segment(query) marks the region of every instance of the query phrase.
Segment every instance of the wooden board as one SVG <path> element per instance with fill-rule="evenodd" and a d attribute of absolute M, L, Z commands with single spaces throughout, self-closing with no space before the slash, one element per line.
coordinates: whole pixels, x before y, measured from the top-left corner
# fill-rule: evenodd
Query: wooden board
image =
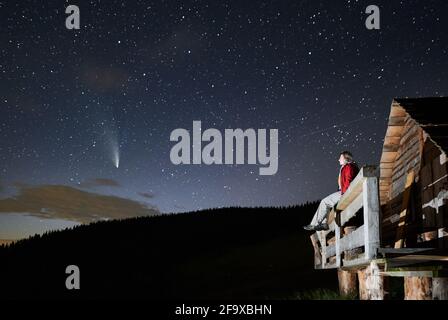
<path fill-rule="evenodd" d="M 403 126 L 405 123 L 405 119 L 407 119 L 403 116 L 391 116 L 390 118 L 389 116 L 388 126 Z"/>
<path fill-rule="evenodd" d="M 380 212 L 378 190 L 378 179 L 375 177 L 371 177 L 364 180 L 362 189 L 363 195 L 363 211 L 365 248 L 364 250 L 366 259 L 373 259 L 376 255 L 376 251 L 380 244 Z"/>
<path fill-rule="evenodd" d="M 398 136 L 386 136 L 384 140 L 384 145 L 392 144 L 395 145 L 399 145 L 401 137 L 400 136 L 396 137 Z"/>
<path fill-rule="evenodd" d="M 423 227 L 426 229 L 447 227 L 445 222 L 447 213 L 448 183 L 447 166 L 445 161 L 444 163 L 444 153 L 431 160 L 426 158 L 426 164 L 421 171 L 421 200 L 423 220 Z"/>
<path fill-rule="evenodd" d="M 405 190 L 404 192 L 402 206 L 400 214 L 400 218 L 397 231 L 397 235 L 395 243 L 394 248 L 401 248 L 403 247 L 405 232 L 406 219 L 408 211 L 410 195 L 411 195 L 411 188 L 412 184 L 414 181 L 414 171 L 412 171 L 408 173 L 406 181 Z"/>
<path fill-rule="evenodd" d="M 381 162 L 394 162 L 395 159 L 397 155 L 397 152 L 384 152 L 382 153 Z"/>
<path fill-rule="evenodd" d="M 389 126 L 387 129 L 386 136 L 389 137 L 401 137 L 404 126 Z"/>
<path fill-rule="evenodd" d="M 322 264 L 322 258 L 320 250 L 318 243 L 317 234 L 315 233 L 313 233 L 310 237 L 314 250 L 314 262 L 315 266 L 318 266 Z"/>

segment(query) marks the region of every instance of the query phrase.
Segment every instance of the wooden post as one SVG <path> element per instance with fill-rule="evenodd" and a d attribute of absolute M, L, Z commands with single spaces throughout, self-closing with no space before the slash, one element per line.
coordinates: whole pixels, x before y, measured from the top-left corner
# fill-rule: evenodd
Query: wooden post
<path fill-rule="evenodd" d="M 341 296 L 356 296 L 358 290 L 357 279 L 357 272 L 353 271 L 338 269 L 338 273 L 339 291 Z M 344 260 L 350 260 L 357 257 L 357 249 L 354 250 L 344 251 Z M 356 227 L 351 226 L 347 227 L 344 227 L 344 236 L 356 230 Z"/>
<path fill-rule="evenodd" d="M 405 189 L 403 193 L 403 198 L 399 218 L 399 222 L 397 230 L 396 240 L 393 248 L 402 248 L 404 243 L 406 223 L 408 213 L 409 209 L 409 205 L 411 194 L 411 188 L 414 181 L 414 170 L 408 173 L 406 178 Z"/>
<path fill-rule="evenodd" d="M 340 227 L 337 225 L 335 225 L 335 246 L 336 262 L 336 266 L 339 268 L 341 265 L 341 261 L 340 242 Z"/>
<path fill-rule="evenodd" d="M 320 269 L 322 262 L 322 258 L 319 246 L 318 244 L 317 233 L 313 233 L 310 237 L 314 250 L 314 264 L 315 268 L 319 267 Z"/>
<path fill-rule="evenodd" d="M 435 277 L 433 278 L 432 279 L 432 299 L 435 300 L 448 300 L 448 278 L 443 278 Z"/>
<path fill-rule="evenodd" d="M 358 258 L 359 255 L 362 254 L 362 247 L 360 247 L 350 250 L 344 251 L 344 260 L 352 260 Z M 355 226 L 346 226 L 348 227 L 344 227 L 344 235 L 347 235 L 355 231 L 358 228 Z"/>
<path fill-rule="evenodd" d="M 404 277 L 404 300 L 432 300 L 432 282 L 430 277 Z"/>
<path fill-rule="evenodd" d="M 380 275 L 380 271 L 378 266 L 375 261 L 371 261 L 370 265 L 364 269 L 358 271 L 359 287 L 359 298 L 362 300 L 383 300 L 384 298 L 383 276 Z"/>
<path fill-rule="evenodd" d="M 378 184 L 376 177 L 368 177 L 363 183 L 363 202 L 364 224 L 365 257 L 365 259 L 372 259 L 376 257 L 376 251 L 380 244 L 379 233 L 379 211 Z"/>
<path fill-rule="evenodd" d="M 350 271 L 346 270 L 338 269 L 339 292 L 341 296 L 346 296 L 355 297 L 357 293 L 358 288 L 357 283 L 357 275 L 356 271 Z"/>
<path fill-rule="evenodd" d="M 326 235 L 324 231 L 317 231 L 318 236 L 321 244 L 321 261 L 322 269 L 324 269 L 326 265 L 327 261 L 327 255 L 326 253 L 327 249 L 327 244 Z"/>

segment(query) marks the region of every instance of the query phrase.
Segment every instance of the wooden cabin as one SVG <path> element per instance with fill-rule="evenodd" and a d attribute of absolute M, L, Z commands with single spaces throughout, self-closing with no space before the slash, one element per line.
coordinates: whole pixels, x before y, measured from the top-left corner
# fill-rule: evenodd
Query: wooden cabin
<path fill-rule="evenodd" d="M 448 162 L 447 158 L 448 142 L 448 98 L 418 98 L 414 99 L 393 99 L 380 162 L 379 166 L 364 166 L 329 216 L 329 230 L 316 232 L 311 238 L 315 251 L 315 269 L 337 268 L 341 294 L 351 294 L 358 292 L 360 299 L 390 299 L 394 290 L 387 288 L 393 285 L 402 285 L 404 299 L 448 299 Z"/>

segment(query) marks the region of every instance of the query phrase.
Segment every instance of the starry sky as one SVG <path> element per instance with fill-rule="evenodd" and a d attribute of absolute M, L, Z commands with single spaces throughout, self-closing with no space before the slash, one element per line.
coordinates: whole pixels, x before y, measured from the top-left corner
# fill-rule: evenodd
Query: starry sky
<path fill-rule="evenodd" d="M 0 239 L 17 238 L 48 229 L 99 220 L 228 206 L 268 206 L 291 205 L 319 199 L 337 188 L 338 156 L 342 150 L 351 150 L 359 164 L 378 164 L 390 106 L 393 97 L 448 96 L 448 22 L 446 1 L 306 1 L 77 1 L 6 1 L 0 2 Z M 258 175 L 258 165 L 173 165 L 170 160 L 170 132 L 177 128 L 191 129 L 193 120 L 201 120 L 203 129 L 254 128 L 279 129 L 279 167 L 275 176 Z M 65 29 L 65 9 L 71 3 L 80 7 L 80 30 Z M 380 31 L 365 28 L 366 7 L 375 3 L 380 9 Z"/>

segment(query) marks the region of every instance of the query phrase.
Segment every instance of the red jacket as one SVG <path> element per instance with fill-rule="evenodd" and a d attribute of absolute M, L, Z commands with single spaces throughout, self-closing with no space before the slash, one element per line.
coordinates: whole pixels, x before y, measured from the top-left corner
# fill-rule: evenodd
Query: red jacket
<path fill-rule="evenodd" d="M 338 181 L 341 194 L 344 194 L 347 190 L 348 189 L 350 184 L 359 172 L 359 169 L 356 163 L 352 162 L 350 162 L 341 167 L 340 173 Z"/>

